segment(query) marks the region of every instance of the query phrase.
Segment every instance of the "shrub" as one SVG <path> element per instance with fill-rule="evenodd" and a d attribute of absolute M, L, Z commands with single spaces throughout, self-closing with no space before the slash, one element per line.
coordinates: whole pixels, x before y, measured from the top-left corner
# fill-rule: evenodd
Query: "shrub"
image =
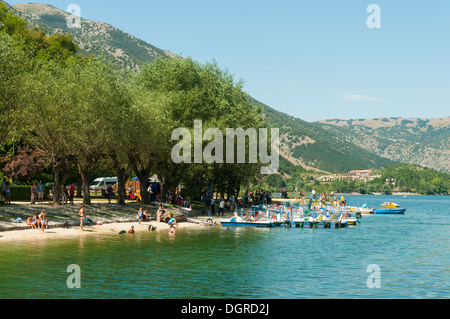
<path fill-rule="evenodd" d="M 12 185 L 11 187 L 10 185 L 11 193 L 11 201 L 30 201 L 31 197 L 31 186 L 29 185 L 19 185 L 21 186 L 16 185 Z M 44 196 L 45 201 L 48 197 L 49 191 L 52 188 L 48 187 L 45 187 Z"/>

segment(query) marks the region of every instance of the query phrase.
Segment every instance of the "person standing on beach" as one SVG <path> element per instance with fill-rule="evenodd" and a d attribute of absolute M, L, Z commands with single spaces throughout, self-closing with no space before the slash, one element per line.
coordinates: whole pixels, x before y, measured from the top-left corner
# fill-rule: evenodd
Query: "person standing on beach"
<path fill-rule="evenodd" d="M 157 222 L 160 222 L 161 220 L 162 213 L 163 215 L 165 212 L 164 205 L 163 207 L 162 203 L 160 203 L 159 206 L 157 213 Z"/>
<path fill-rule="evenodd" d="M 6 184 L 7 183 L 6 178 L 3 178 L 3 180 L 1 184 L 1 188 L 0 191 L 1 193 L 0 200 L 4 201 L 5 200 Z"/>
<path fill-rule="evenodd" d="M 211 202 L 212 204 L 210 197 L 207 197 L 206 202 L 206 206 L 207 214 L 209 215 L 211 212 Z"/>
<path fill-rule="evenodd" d="M 218 216 L 220 216 L 221 212 L 223 217 L 224 216 L 224 212 L 225 204 L 224 198 L 222 198 L 220 203 L 219 208 Z"/>
<path fill-rule="evenodd" d="M 5 203 L 6 205 L 11 206 L 11 191 L 9 182 L 6 183 L 5 198 Z"/>
<path fill-rule="evenodd" d="M 80 223 L 80 228 L 83 232 L 84 231 L 83 227 L 85 219 L 86 219 L 86 215 L 84 207 L 84 205 L 82 205 L 79 211 Z"/>
<path fill-rule="evenodd" d="M 69 194 L 67 189 L 67 185 L 64 185 L 62 189 L 62 204 L 65 205 L 69 202 L 68 201 Z"/>
<path fill-rule="evenodd" d="M 38 201 L 41 205 L 42 204 L 44 196 L 44 193 L 45 187 L 42 182 L 42 179 L 37 186 L 38 190 Z"/>
<path fill-rule="evenodd" d="M 44 209 L 40 215 L 40 219 L 41 227 L 42 232 L 44 232 L 47 227 L 48 229 L 48 220 L 47 220 L 45 215 L 45 211 Z"/>
<path fill-rule="evenodd" d="M 34 181 L 31 189 L 31 203 L 33 206 L 36 202 L 36 200 L 38 193 L 38 188 L 35 182 Z"/>
<path fill-rule="evenodd" d="M 110 205 L 111 201 L 113 194 L 113 189 L 111 185 L 109 185 L 107 189 L 107 192 L 108 202 Z"/>
<path fill-rule="evenodd" d="M 139 211 L 138 212 L 138 216 L 137 214 L 139 225 L 142 222 L 144 222 L 144 216 L 142 207 L 141 206 Z"/>
<path fill-rule="evenodd" d="M 74 205 L 73 199 L 74 199 L 75 192 L 75 188 L 73 184 L 70 186 L 70 190 L 69 194 L 70 200 L 71 205 Z"/>
<path fill-rule="evenodd" d="M 211 215 L 215 215 L 215 200 L 213 197 L 211 200 Z"/>

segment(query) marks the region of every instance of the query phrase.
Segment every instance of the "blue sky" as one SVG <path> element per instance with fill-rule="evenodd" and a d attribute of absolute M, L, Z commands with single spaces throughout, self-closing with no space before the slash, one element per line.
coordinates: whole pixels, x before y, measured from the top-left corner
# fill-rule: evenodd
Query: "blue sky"
<path fill-rule="evenodd" d="M 450 116 L 450 1 L 443 1 L 320 0 L 313 1 L 217 0 L 127 1 L 44 0 L 31 2 L 50 4 L 65 11 L 69 4 L 79 4 L 82 18 L 108 23 L 156 46 L 204 63 L 215 59 L 221 68 L 226 69 L 238 80 L 242 79 L 245 84 L 244 90 L 260 101 L 280 111 L 308 121 L 314 121 L 332 118 L 352 119 L 382 117 L 397 117 L 430 118 Z M 369 29 L 366 22 L 370 14 L 366 8 L 371 4 L 377 4 L 381 10 L 381 29 Z M 30 2 L 9 0 L 10 4 Z"/>

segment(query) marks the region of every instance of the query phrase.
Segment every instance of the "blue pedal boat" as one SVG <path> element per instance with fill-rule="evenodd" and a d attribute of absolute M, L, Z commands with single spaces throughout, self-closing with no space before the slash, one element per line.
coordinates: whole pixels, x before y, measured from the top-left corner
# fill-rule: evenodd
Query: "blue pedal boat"
<path fill-rule="evenodd" d="M 378 209 L 374 209 L 373 212 L 374 215 L 401 215 L 405 214 L 406 210 L 407 209 L 400 209 L 390 208 L 392 209 L 386 208 L 382 208 Z"/>

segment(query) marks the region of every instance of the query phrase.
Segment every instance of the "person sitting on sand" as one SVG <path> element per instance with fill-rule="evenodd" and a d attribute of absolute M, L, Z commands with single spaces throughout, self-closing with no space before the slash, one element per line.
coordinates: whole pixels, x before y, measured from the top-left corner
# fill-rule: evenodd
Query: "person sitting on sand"
<path fill-rule="evenodd" d="M 135 232 L 134 230 L 134 226 L 131 226 L 130 231 L 129 229 L 128 234 L 134 234 Z"/>
<path fill-rule="evenodd" d="M 36 222 L 33 215 L 31 216 L 30 216 L 27 220 L 26 224 L 31 227 L 31 229 L 37 228 L 36 227 Z"/>
<path fill-rule="evenodd" d="M 131 200 L 135 200 L 138 204 L 140 201 L 140 200 L 138 196 L 133 193 L 132 193 L 129 195 L 130 199 Z"/>
<path fill-rule="evenodd" d="M 37 228 L 41 228 L 40 220 L 39 215 L 40 217 L 40 212 L 36 212 L 34 216 L 34 221 L 36 229 Z"/>
<path fill-rule="evenodd" d="M 161 216 L 164 212 L 165 214 L 165 210 L 163 205 L 162 204 L 161 202 L 159 205 L 159 207 L 157 213 L 157 222 L 160 222 Z"/>
<path fill-rule="evenodd" d="M 146 210 L 143 212 L 144 220 L 145 221 L 149 221 L 151 218 L 151 214 L 148 213 L 148 210 Z"/>

